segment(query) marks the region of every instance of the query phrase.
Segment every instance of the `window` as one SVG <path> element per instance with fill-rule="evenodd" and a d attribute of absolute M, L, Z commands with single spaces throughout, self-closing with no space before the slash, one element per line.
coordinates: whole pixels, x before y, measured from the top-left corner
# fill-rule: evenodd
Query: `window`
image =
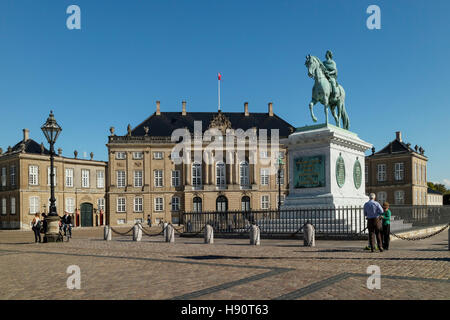
<path fill-rule="evenodd" d="M 163 170 L 154 170 L 154 181 L 155 187 L 163 187 Z"/>
<path fill-rule="evenodd" d="M 73 187 L 73 181 L 74 169 L 65 169 L 65 175 L 66 187 Z"/>
<path fill-rule="evenodd" d="M 418 190 L 416 190 L 415 193 L 415 203 L 416 205 L 419 204 Z"/>
<path fill-rule="evenodd" d="M 378 164 L 377 167 L 377 180 L 381 182 L 386 181 L 386 164 Z"/>
<path fill-rule="evenodd" d="M 240 165 L 240 183 L 241 187 L 245 187 L 249 186 L 249 164 L 246 162 L 242 162 Z"/>
<path fill-rule="evenodd" d="M 216 211 L 220 212 L 224 212 L 228 210 L 228 201 L 226 197 L 224 196 L 219 196 L 216 200 Z"/>
<path fill-rule="evenodd" d="M 1 170 L 1 186 L 4 187 L 6 186 L 6 179 L 7 181 L 6 173 L 7 175 L 6 169 L 7 169 L 6 167 L 2 167 Z"/>
<path fill-rule="evenodd" d="M 179 211 L 180 209 L 180 197 L 176 196 L 173 196 L 172 199 L 171 203 L 172 209 L 172 211 Z"/>
<path fill-rule="evenodd" d="M 194 197 L 193 200 L 193 211 L 196 212 L 202 212 L 202 199 L 199 197 Z"/>
<path fill-rule="evenodd" d="M 75 199 L 73 198 L 66 198 L 65 201 L 65 211 L 67 211 L 69 213 L 74 213 L 75 205 Z"/>
<path fill-rule="evenodd" d="M 126 159 L 126 152 L 117 152 L 116 155 L 116 159 L 121 160 Z"/>
<path fill-rule="evenodd" d="M 369 182 L 369 174 L 368 165 L 365 165 L 365 181 L 367 185 Z"/>
<path fill-rule="evenodd" d="M 14 165 L 10 167 L 10 184 L 11 186 L 15 186 L 16 184 L 16 165 L 15 167 Z"/>
<path fill-rule="evenodd" d="M 47 185 L 49 186 L 51 185 L 50 168 L 51 167 L 47 167 Z M 54 179 L 53 177 L 54 186 L 56 186 L 56 182 L 57 180 L 56 176 L 57 170 L 55 166 L 53 169 L 53 171 Z"/>
<path fill-rule="evenodd" d="M 105 184 L 104 175 L 104 171 L 99 170 L 99 171 L 96 172 L 97 180 L 97 188 L 104 188 Z"/>
<path fill-rule="evenodd" d="M 282 171 L 279 171 L 280 179 L 280 184 L 283 185 L 284 185 L 284 170 L 280 170 Z M 277 175 L 276 180 L 277 180 L 276 184 L 278 185 L 278 172 L 277 170 Z"/>
<path fill-rule="evenodd" d="M 120 197 L 118 198 L 117 199 L 117 212 L 122 213 L 126 212 L 126 199 L 124 197 Z"/>
<path fill-rule="evenodd" d="M 137 170 L 135 171 L 134 172 L 134 187 L 142 187 L 143 185 L 143 171 L 141 170 Z"/>
<path fill-rule="evenodd" d="M 164 210 L 164 199 L 161 197 L 157 197 L 154 199 L 155 211 L 160 212 Z"/>
<path fill-rule="evenodd" d="M 226 184 L 226 168 L 224 163 L 222 162 L 220 162 L 216 164 L 216 185 L 219 187 L 224 187 Z"/>
<path fill-rule="evenodd" d="M 279 151 L 277 154 L 277 155 L 276 159 L 280 159 L 281 157 L 281 159 L 285 158 L 285 152 L 283 151 Z"/>
<path fill-rule="evenodd" d="M 404 204 L 404 191 L 402 190 L 397 190 L 394 195 L 395 199 L 395 204 L 400 204 L 398 205 Z"/>
<path fill-rule="evenodd" d="M 266 150 L 262 150 L 264 151 L 260 151 L 260 157 L 261 159 L 265 159 L 269 157 L 268 155 L 268 151 Z"/>
<path fill-rule="evenodd" d="M 31 165 L 33 166 L 29 166 L 29 185 L 38 185 L 38 166 L 37 166 Z"/>
<path fill-rule="evenodd" d="M 404 179 L 404 163 L 395 163 L 395 180 L 400 181 Z"/>
<path fill-rule="evenodd" d="M 270 202 L 269 201 L 269 195 L 263 195 L 261 198 L 261 209 L 269 209 Z"/>
<path fill-rule="evenodd" d="M 98 208 L 99 212 L 101 209 L 104 213 L 105 209 L 105 199 L 103 198 L 99 198 L 97 201 Z"/>
<path fill-rule="evenodd" d="M 2 214 L 4 214 L 4 216 L 7 212 L 7 200 L 8 199 L 4 198 L 2 200 Z"/>
<path fill-rule="evenodd" d="M 138 159 L 143 159 L 143 152 L 133 152 L 133 159 L 140 160 Z"/>
<path fill-rule="evenodd" d="M 134 212 L 143 212 L 143 198 L 141 197 L 135 197 L 134 200 Z"/>
<path fill-rule="evenodd" d="M 180 171 L 178 170 L 172 170 L 172 186 L 174 187 L 178 187 L 180 184 Z"/>
<path fill-rule="evenodd" d="M 267 168 L 262 168 L 260 172 L 261 174 L 261 185 L 269 185 L 269 169 Z"/>
<path fill-rule="evenodd" d="M 125 187 L 126 183 L 126 178 L 125 171 L 122 171 L 120 170 L 116 172 L 117 176 L 117 186 L 118 188 L 122 188 Z"/>
<path fill-rule="evenodd" d="M 15 197 L 11 197 L 10 202 L 11 202 L 10 206 L 11 204 L 11 209 L 10 214 L 16 214 L 16 199 Z"/>
<path fill-rule="evenodd" d="M 126 220 L 124 219 L 118 219 L 117 222 L 118 225 L 125 224 L 126 222 Z"/>
<path fill-rule="evenodd" d="M 201 164 L 197 163 L 193 163 L 192 168 L 192 183 L 194 187 L 198 187 L 202 185 L 202 168 Z"/>
<path fill-rule="evenodd" d="M 154 152 L 153 155 L 153 159 L 158 160 L 159 160 L 163 159 L 163 152 Z"/>
<path fill-rule="evenodd" d="M 417 163 L 414 163 L 414 179 L 416 183 L 417 183 L 419 179 L 418 172 L 418 168 Z"/>
<path fill-rule="evenodd" d="M 381 204 L 383 204 L 387 199 L 387 193 L 383 191 L 379 192 L 378 191 L 377 198 L 378 202 Z"/>
<path fill-rule="evenodd" d="M 32 214 L 34 214 L 39 213 L 40 205 L 40 198 L 38 197 L 30 197 L 29 200 L 29 205 L 30 209 L 29 213 Z"/>
<path fill-rule="evenodd" d="M 285 199 L 285 195 L 282 194 L 281 197 L 280 205 L 282 206 L 284 203 Z M 277 193 L 277 207 L 278 205 L 279 199 L 279 195 Z"/>
<path fill-rule="evenodd" d="M 85 188 L 89 188 L 90 184 L 90 171 L 85 169 L 83 169 L 81 170 L 82 176 L 82 187 Z"/>
<path fill-rule="evenodd" d="M 241 210 L 244 211 L 249 211 L 251 210 L 250 201 L 250 197 L 246 196 L 244 196 L 243 198 L 242 196 L 241 203 Z"/>

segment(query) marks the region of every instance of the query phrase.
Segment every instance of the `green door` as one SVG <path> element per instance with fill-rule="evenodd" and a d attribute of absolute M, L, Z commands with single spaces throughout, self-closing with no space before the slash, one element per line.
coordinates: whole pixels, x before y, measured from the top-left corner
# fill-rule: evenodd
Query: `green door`
<path fill-rule="evenodd" d="M 93 205 L 89 203 L 85 203 L 81 204 L 81 226 L 84 227 L 92 227 L 93 225 Z"/>

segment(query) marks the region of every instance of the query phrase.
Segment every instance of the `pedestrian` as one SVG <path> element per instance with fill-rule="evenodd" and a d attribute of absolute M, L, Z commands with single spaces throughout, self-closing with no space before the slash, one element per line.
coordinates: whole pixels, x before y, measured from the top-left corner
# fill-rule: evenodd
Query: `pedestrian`
<path fill-rule="evenodd" d="M 41 221 L 39 218 L 39 213 L 36 213 L 34 218 L 31 223 L 35 238 L 35 243 L 41 242 L 41 237 L 40 233 L 41 225 Z"/>
<path fill-rule="evenodd" d="M 389 208 L 389 204 L 387 201 L 383 203 L 383 207 L 384 211 L 381 217 L 382 217 L 383 225 L 383 249 L 385 250 L 389 250 L 390 234 L 390 228 L 391 212 Z"/>
<path fill-rule="evenodd" d="M 42 233 L 44 233 L 44 235 L 47 231 L 48 227 L 48 223 L 46 219 L 47 216 L 44 212 L 42 215 Z"/>
<path fill-rule="evenodd" d="M 151 227 L 151 217 L 152 216 L 148 215 L 147 220 L 148 227 Z"/>
<path fill-rule="evenodd" d="M 62 218 L 62 222 L 64 234 L 66 236 L 68 231 L 68 233 L 70 238 L 72 237 L 72 232 L 71 234 L 72 228 L 72 223 L 71 216 L 66 212 L 64 212 L 64 216 Z"/>
<path fill-rule="evenodd" d="M 377 244 L 380 252 L 383 252 L 382 245 L 381 228 L 381 218 L 380 216 L 384 213 L 383 209 L 379 203 L 375 201 L 376 196 L 374 193 L 370 193 L 369 197 L 369 201 L 364 204 L 364 215 L 366 216 L 369 235 L 370 246 L 371 252 L 374 252 L 374 235 L 376 238 Z"/>

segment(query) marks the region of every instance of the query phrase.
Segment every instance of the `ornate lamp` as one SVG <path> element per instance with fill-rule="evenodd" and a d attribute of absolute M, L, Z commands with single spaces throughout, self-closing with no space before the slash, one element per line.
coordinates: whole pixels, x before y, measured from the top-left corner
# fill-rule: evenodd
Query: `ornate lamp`
<path fill-rule="evenodd" d="M 58 239 L 59 231 L 59 225 L 58 227 L 59 218 L 57 212 L 55 203 L 56 201 L 55 197 L 54 182 L 54 157 L 55 153 L 54 149 L 54 145 L 62 129 L 58 124 L 55 119 L 52 110 L 45 124 L 41 128 L 47 140 L 50 145 L 50 182 L 51 192 L 49 213 L 46 219 L 48 227 L 46 234 L 46 240 L 49 242 L 54 242 Z"/>

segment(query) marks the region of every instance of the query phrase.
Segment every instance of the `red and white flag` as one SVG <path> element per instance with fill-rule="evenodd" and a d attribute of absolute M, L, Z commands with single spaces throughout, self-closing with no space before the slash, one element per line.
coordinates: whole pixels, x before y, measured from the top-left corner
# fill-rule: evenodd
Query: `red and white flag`
<path fill-rule="evenodd" d="M 221 75 L 222 74 L 218 73 L 218 78 L 219 82 L 221 79 Z"/>

